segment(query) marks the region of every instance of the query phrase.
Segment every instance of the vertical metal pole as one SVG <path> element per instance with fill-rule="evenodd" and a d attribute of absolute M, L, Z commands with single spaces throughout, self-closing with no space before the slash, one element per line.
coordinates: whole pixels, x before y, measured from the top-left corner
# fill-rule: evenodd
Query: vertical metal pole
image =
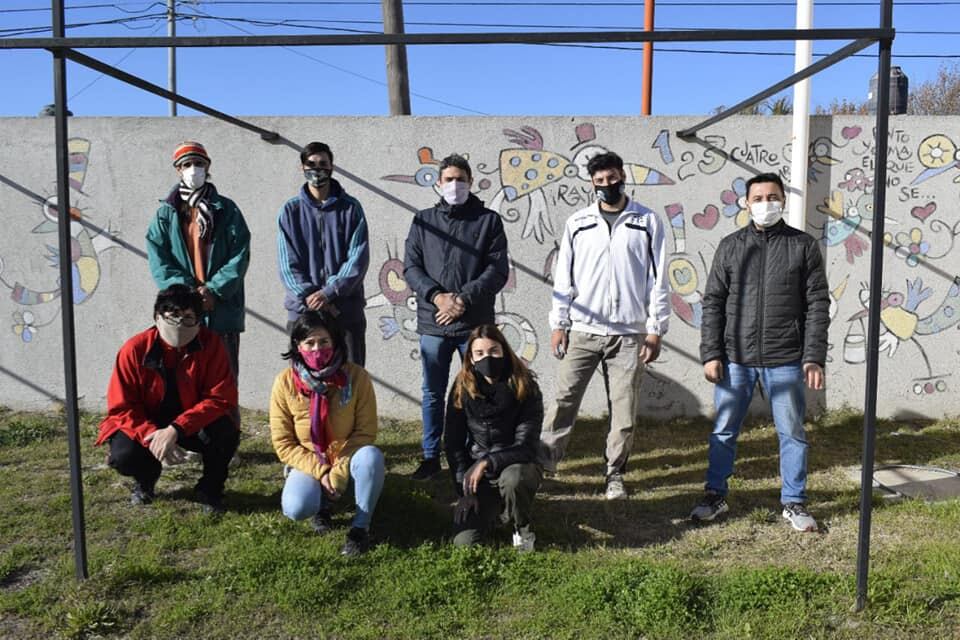
<path fill-rule="evenodd" d="M 645 42 L 643 48 L 643 68 L 642 91 L 642 115 L 650 116 L 652 112 L 652 91 L 653 69 L 653 42 Z M 655 0 L 645 0 L 644 5 L 645 14 L 644 19 L 644 31 L 649 32 L 653 31 L 654 27 L 654 20 Z"/>
<path fill-rule="evenodd" d="M 390 115 L 410 115 L 411 111 L 407 61 L 405 45 L 386 45 L 385 49 Z M 383 25 L 384 34 L 404 34 L 404 25 L 402 0 L 381 0 Z"/>
<path fill-rule="evenodd" d="M 855 610 L 862 611 L 867 603 L 873 484 L 873 470 L 875 457 L 876 417 L 880 316 L 883 268 L 883 249 L 888 141 L 891 54 L 891 43 L 883 41 L 879 43 L 877 106 L 875 132 L 874 202 L 871 247 L 871 263 L 865 392 L 859 536 L 857 558 L 857 592 Z M 893 0 L 883 0 L 881 6 L 881 28 L 892 28 Z"/>
<path fill-rule="evenodd" d="M 172 93 L 177 93 L 176 70 L 176 47 L 172 46 L 168 48 L 168 90 Z M 176 37 L 176 0 L 167 0 L 168 37 Z M 169 114 L 172 118 L 177 116 L 177 102 L 173 100 L 169 100 Z"/>
<path fill-rule="evenodd" d="M 64 398 L 69 451 L 75 566 L 77 580 L 84 580 L 88 578 L 81 469 L 75 343 L 72 248 L 69 183 L 69 158 L 67 116 L 67 80 L 66 61 L 60 49 L 53 50 L 53 68 L 55 103 L 58 225 L 61 314 L 62 321 L 65 392 Z M 65 23 L 64 0 L 52 0 L 52 16 L 53 36 L 59 38 L 65 37 Z"/>

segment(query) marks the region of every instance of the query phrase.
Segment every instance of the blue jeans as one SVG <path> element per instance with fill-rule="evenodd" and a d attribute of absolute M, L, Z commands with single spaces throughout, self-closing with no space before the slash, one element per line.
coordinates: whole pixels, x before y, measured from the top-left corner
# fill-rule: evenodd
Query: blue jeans
<path fill-rule="evenodd" d="M 728 492 L 727 480 L 733 473 L 737 439 L 758 379 L 763 386 L 769 401 L 779 441 L 781 487 L 781 503 L 786 504 L 792 502 L 806 503 L 805 494 L 808 446 L 804 429 L 805 403 L 804 375 L 801 362 L 771 367 L 751 367 L 727 362 L 724 366 L 724 377 L 715 387 L 716 420 L 709 442 L 708 464 L 706 489 L 724 495 Z"/>
<path fill-rule="evenodd" d="M 422 366 L 422 412 L 423 432 L 422 441 L 423 455 L 425 459 L 437 459 L 440 454 L 441 438 L 443 431 L 447 388 L 452 357 L 454 352 L 459 352 L 462 361 L 466 347 L 467 335 L 461 338 L 426 335 L 420 335 L 420 350 Z"/>
<path fill-rule="evenodd" d="M 356 451 L 350 459 L 350 475 L 356 502 L 356 512 L 351 525 L 356 528 L 368 529 L 375 508 L 383 487 L 385 472 L 384 456 L 378 448 L 368 444 Z M 329 508 L 331 500 L 325 494 L 319 481 L 307 474 L 292 468 L 286 479 L 282 493 L 281 502 L 283 514 L 293 520 L 299 521 L 313 516 L 322 509 Z"/>

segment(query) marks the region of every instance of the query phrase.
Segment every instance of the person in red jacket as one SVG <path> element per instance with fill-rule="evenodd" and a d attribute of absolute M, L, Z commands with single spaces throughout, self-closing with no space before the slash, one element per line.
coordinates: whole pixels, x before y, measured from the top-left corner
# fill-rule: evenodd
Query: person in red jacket
<path fill-rule="evenodd" d="M 154 308 L 155 325 L 127 340 L 119 351 L 107 392 L 108 414 L 100 425 L 96 444 L 110 443 L 109 464 L 122 475 L 135 478 L 130 503 L 138 505 L 151 503 L 155 496 L 155 486 L 164 466 L 184 461 L 184 449 L 201 454 L 203 471 L 195 489 L 198 500 L 207 513 L 222 513 L 224 485 L 228 475 L 228 464 L 238 445 L 240 432 L 234 418 L 238 402 L 237 388 L 226 349 L 220 337 L 202 325 L 203 299 L 197 292 L 184 285 L 173 285 L 158 294 Z"/>

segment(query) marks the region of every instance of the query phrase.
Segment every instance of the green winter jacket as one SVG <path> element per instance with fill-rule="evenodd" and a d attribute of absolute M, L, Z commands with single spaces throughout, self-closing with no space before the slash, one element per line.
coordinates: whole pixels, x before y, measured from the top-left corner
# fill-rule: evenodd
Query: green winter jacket
<path fill-rule="evenodd" d="M 234 201 L 215 193 L 210 199 L 215 210 L 213 240 L 208 252 L 207 277 L 206 287 L 217 297 L 214 309 L 206 315 L 205 322 L 210 329 L 219 333 L 244 332 L 245 303 L 243 279 L 249 263 L 250 249 L 250 234 L 241 212 Z M 162 201 L 146 232 L 148 261 L 153 279 L 161 290 L 176 283 L 196 288 L 200 284 L 196 279 L 187 246 L 181 232 L 176 205 L 180 198 L 175 186 L 168 199 Z"/>

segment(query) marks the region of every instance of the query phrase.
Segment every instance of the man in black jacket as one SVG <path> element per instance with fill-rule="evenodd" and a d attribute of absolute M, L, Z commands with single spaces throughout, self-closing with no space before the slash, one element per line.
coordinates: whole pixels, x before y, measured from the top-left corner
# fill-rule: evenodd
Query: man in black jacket
<path fill-rule="evenodd" d="M 414 218 L 405 243 L 404 278 L 417 295 L 417 331 L 420 335 L 420 348 L 423 376 L 422 387 L 423 459 L 411 478 L 419 480 L 429 479 L 440 471 L 440 444 L 444 423 L 445 398 L 451 360 L 455 351 L 459 351 L 462 360 L 467 339 L 472 329 L 479 325 L 494 323 L 494 300 L 508 279 L 507 241 L 501 219 L 497 213 L 484 207 L 482 202 L 470 192 L 472 173 L 466 158 L 452 154 L 441 162 L 438 183 L 442 196 L 441 201 L 431 208 L 420 211 Z"/>
<path fill-rule="evenodd" d="M 828 285 L 821 253 L 814 237 L 790 227 L 783 220 L 784 187 L 779 175 L 762 173 L 747 181 L 747 200 L 752 219 L 748 226 L 724 238 L 716 251 L 704 296 L 701 353 L 705 376 L 715 387 L 716 421 L 710 437 L 705 497 L 689 515 L 695 521 L 710 521 L 729 510 L 725 499 L 728 489 L 727 481 L 733 471 L 737 438 L 758 379 L 766 392 L 779 438 L 782 516 L 798 531 L 817 531 L 817 523 L 806 509 L 806 474 L 808 446 L 804 432 L 805 398 L 804 384 L 815 391 L 823 388 L 829 317 Z"/>

